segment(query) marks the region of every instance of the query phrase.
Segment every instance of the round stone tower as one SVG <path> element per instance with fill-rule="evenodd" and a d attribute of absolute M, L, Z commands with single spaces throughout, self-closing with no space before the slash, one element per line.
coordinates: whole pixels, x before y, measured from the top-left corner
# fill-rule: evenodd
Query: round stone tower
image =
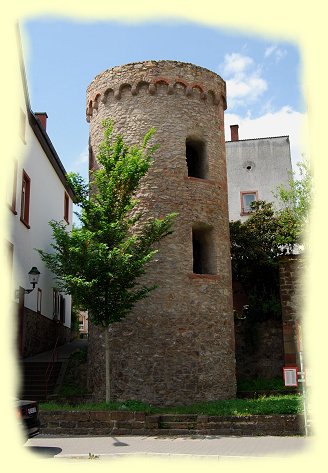
<path fill-rule="evenodd" d="M 224 128 L 225 94 L 225 82 L 215 73 L 192 64 L 172 61 L 146 61 L 112 68 L 97 76 L 87 89 L 87 119 L 90 123 L 90 168 L 97 166 L 96 159 L 99 144 L 103 138 L 102 120 L 111 117 L 114 121 L 114 131 L 122 134 L 128 143 L 140 143 L 143 136 L 152 126 L 157 130 L 152 140 L 160 145 L 150 170 L 143 180 L 139 192 L 140 205 L 147 214 L 160 217 L 172 212 L 178 212 L 173 234 L 161 241 L 155 260 L 149 266 L 145 278 L 149 284 L 157 283 L 159 287 L 137 305 L 123 321 L 110 327 L 111 365 L 111 395 L 113 400 L 138 400 L 157 405 L 187 404 L 205 400 L 234 398 L 236 392 L 234 338 L 231 279 Z M 91 325 L 89 339 L 89 384 L 96 398 L 104 398 L 105 384 L 104 339 L 99 328 Z"/>

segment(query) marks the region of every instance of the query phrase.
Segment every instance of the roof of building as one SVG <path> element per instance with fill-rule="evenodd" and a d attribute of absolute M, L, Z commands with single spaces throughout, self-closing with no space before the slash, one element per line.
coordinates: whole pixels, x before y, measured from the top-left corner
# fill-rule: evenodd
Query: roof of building
<path fill-rule="evenodd" d="M 73 201 L 76 201 L 76 197 L 72 188 L 68 182 L 66 176 L 66 171 L 51 141 L 46 131 L 42 125 L 39 120 L 31 110 L 32 109 L 28 108 L 28 119 L 31 127 L 34 133 L 45 153 L 63 185 Z"/>
<path fill-rule="evenodd" d="M 253 138 L 245 139 L 231 140 L 227 140 L 224 142 L 229 143 L 235 143 L 247 141 L 263 140 L 274 139 L 281 138 L 285 138 L 289 139 L 289 135 L 284 135 L 280 136 L 269 137 Z"/>

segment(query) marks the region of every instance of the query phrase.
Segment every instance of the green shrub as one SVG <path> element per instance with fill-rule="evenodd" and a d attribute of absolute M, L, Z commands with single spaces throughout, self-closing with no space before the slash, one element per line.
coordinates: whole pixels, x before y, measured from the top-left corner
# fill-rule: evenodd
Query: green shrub
<path fill-rule="evenodd" d="M 246 379 L 238 380 L 237 385 L 237 391 L 250 391 L 273 390 L 281 390 L 285 389 L 284 383 L 282 377 L 276 377 L 268 379 L 262 378 L 258 378 Z"/>

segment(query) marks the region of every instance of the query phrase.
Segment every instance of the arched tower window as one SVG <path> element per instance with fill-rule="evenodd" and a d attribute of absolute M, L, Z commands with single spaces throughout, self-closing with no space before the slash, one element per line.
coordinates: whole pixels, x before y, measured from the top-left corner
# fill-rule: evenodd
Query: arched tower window
<path fill-rule="evenodd" d="M 195 139 L 187 138 L 186 141 L 186 157 L 188 173 L 188 177 L 194 177 L 204 179 L 208 178 L 208 162 L 207 160 L 205 143 L 203 141 Z"/>
<path fill-rule="evenodd" d="M 216 265 L 216 254 L 214 240 L 213 229 L 211 226 L 204 224 L 195 224 L 192 228 L 192 236 L 193 258 L 193 273 L 200 274 L 216 274 L 217 270 Z"/>

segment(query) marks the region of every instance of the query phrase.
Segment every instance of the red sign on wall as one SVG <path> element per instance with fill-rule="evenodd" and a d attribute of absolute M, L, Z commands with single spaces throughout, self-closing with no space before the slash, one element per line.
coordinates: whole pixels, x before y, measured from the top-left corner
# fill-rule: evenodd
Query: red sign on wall
<path fill-rule="evenodd" d="M 284 385 L 286 386 L 297 387 L 298 385 L 298 368 L 296 367 L 284 367 L 283 370 Z"/>

